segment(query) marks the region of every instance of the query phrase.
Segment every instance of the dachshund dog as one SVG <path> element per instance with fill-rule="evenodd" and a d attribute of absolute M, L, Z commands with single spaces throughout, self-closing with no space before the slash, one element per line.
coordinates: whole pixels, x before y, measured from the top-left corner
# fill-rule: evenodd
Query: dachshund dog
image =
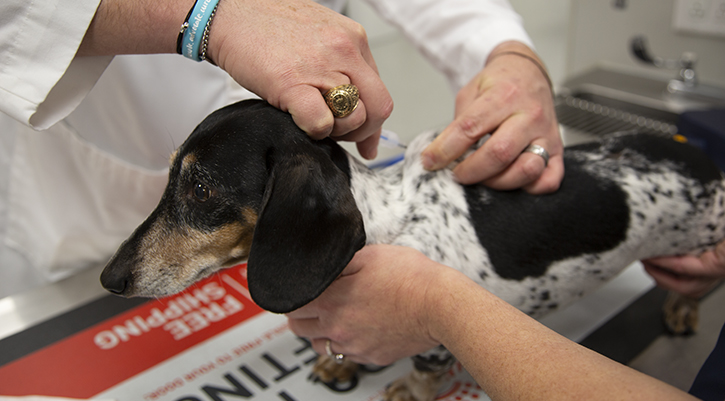
<path fill-rule="evenodd" d="M 161 296 L 174 293 L 221 269 L 247 259 L 249 292 L 260 306 L 275 313 L 288 313 L 318 297 L 336 278 L 364 244 L 385 243 L 413 247 L 436 261 L 460 270 L 483 287 L 535 318 L 568 304 L 607 281 L 632 262 L 650 257 L 703 252 L 725 238 L 725 189 L 721 171 L 693 147 L 665 138 L 633 134 L 608 136 L 599 141 L 565 149 L 566 174 L 557 193 L 535 196 L 522 191 L 495 191 L 480 185 L 462 186 L 454 181 L 450 168 L 432 172 L 423 169 L 419 155 L 436 133 L 422 134 L 407 149 L 404 161 L 381 170 L 371 171 L 331 140 L 313 141 L 295 125 L 290 116 L 261 101 L 250 100 L 224 107 L 205 118 L 172 156 L 168 185 L 156 209 L 121 246 L 101 275 L 103 287 L 122 296 Z M 454 358 L 442 347 L 414 357 L 414 371 L 388 388 L 388 398 L 422 401 L 433 400 L 441 380 Z M 351 370 L 351 362 L 339 365 L 323 354 L 314 369 L 322 380 L 344 379 Z"/>

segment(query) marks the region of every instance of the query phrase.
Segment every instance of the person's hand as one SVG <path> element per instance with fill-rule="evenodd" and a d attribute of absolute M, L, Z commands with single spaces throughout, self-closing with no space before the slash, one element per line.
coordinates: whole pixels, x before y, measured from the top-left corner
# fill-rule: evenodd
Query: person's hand
<path fill-rule="evenodd" d="M 424 166 L 431 170 L 443 168 L 462 155 L 481 138 L 490 133 L 491 137 L 475 152 L 453 169 L 456 178 L 463 184 L 481 183 L 492 188 L 503 190 L 522 188 L 531 193 L 546 193 L 556 191 L 565 173 L 562 156 L 563 148 L 555 113 L 551 89 L 547 78 L 534 62 L 518 55 L 500 54 L 511 50 L 539 59 L 527 46 L 517 42 L 507 42 L 500 45 L 492 52 L 484 69 L 458 93 L 456 100 L 455 119 L 423 153 Z M 542 157 L 524 151 L 531 143 L 541 146 L 550 154 L 547 167 Z"/>
<path fill-rule="evenodd" d="M 382 124 L 392 111 L 392 100 L 379 75 L 369 48 L 365 31 L 358 23 L 310 0 L 263 1 L 259 0 L 231 0 L 220 2 L 210 33 L 208 56 L 239 83 L 276 107 L 291 114 L 296 124 L 316 140 L 329 135 L 337 139 L 355 141 L 362 157 L 375 158 Z M 359 88 L 360 99 L 357 109 L 346 118 L 334 118 L 323 98 L 323 93 L 334 87 L 351 83 Z"/>
<path fill-rule="evenodd" d="M 689 255 L 654 258 L 642 261 L 646 272 L 653 277 L 659 287 L 673 291 L 692 298 L 700 298 L 716 286 L 725 276 L 725 240 L 713 250 L 705 252 L 698 257 Z"/>
<path fill-rule="evenodd" d="M 426 297 L 427 289 L 440 283 L 441 273 L 451 269 L 432 261 L 416 250 L 388 245 L 369 245 L 359 251 L 341 275 L 322 295 L 305 306 L 288 314 L 290 328 L 297 335 L 311 340 L 314 350 L 325 355 L 325 342 L 331 340 L 331 351 L 341 353 L 354 362 L 385 366 L 405 357 L 418 354 L 437 346 L 438 342 L 431 337 L 426 324 Z"/>

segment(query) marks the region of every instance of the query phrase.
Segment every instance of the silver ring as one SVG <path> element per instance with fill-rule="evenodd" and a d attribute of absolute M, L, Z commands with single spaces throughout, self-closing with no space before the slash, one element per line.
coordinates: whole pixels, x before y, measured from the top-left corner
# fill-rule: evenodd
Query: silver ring
<path fill-rule="evenodd" d="M 344 361 L 345 356 L 342 354 L 336 354 L 332 352 L 331 347 L 331 341 L 329 338 L 326 342 L 325 347 L 327 355 L 331 358 L 338 364 L 342 364 Z"/>
<path fill-rule="evenodd" d="M 534 144 L 530 144 L 522 153 L 528 152 L 531 153 L 535 154 L 543 158 L 545 165 L 545 167 L 548 166 L 549 156 L 548 152 L 541 146 Z"/>

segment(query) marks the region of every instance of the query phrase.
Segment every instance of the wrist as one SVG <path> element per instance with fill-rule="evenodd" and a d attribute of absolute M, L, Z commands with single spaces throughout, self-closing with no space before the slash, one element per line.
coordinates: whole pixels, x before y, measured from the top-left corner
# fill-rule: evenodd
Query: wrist
<path fill-rule="evenodd" d="M 103 0 L 100 4 L 77 52 L 77 56 L 91 56 L 133 54 L 170 53 L 175 51 L 176 40 L 179 28 L 194 0 L 160 1 L 135 0 L 131 1 Z"/>
<path fill-rule="evenodd" d="M 518 52 L 529 56 L 534 58 L 538 61 L 541 62 L 538 56 L 531 48 L 524 44 L 520 42 L 516 41 L 507 41 L 499 44 L 490 52 L 488 56 L 485 64 L 487 65 L 500 54 L 506 52 Z"/>
<path fill-rule="evenodd" d="M 459 314 L 461 306 L 465 305 L 460 297 L 461 291 L 468 291 L 469 284 L 479 287 L 463 274 L 447 266 L 432 262 L 435 266 L 435 272 L 426 289 L 421 310 L 424 311 L 421 321 L 423 326 L 433 341 L 445 346 L 455 323 L 455 317 Z"/>
<path fill-rule="evenodd" d="M 239 2 L 232 2 L 228 0 L 220 0 L 217 6 L 216 14 L 214 18 L 214 28 L 209 33 L 206 53 L 208 59 L 213 60 L 214 63 L 224 69 L 223 64 L 225 60 L 222 49 L 226 40 L 226 33 L 229 25 L 240 24 L 244 23 L 237 6 Z"/>
<path fill-rule="evenodd" d="M 518 57 L 526 60 L 538 69 L 548 84 L 550 90 L 553 95 L 553 85 L 548 72 L 543 62 L 533 50 L 523 43 L 511 41 L 498 45 L 489 55 L 484 66 L 487 66 L 495 60 L 501 57 L 506 56 Z"/>

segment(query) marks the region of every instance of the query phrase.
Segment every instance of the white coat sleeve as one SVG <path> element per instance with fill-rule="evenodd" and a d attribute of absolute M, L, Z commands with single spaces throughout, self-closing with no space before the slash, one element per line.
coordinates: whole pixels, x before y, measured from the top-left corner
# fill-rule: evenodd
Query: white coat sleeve
<path fill-rule="evenodd" d="M 452 86 L 456 91 L 469 82 L 484 66 L 489 53 L 498 45 L 506 41 L 519 41 L 533 48 L 533 44 L 523 27 L 521 18 L 506 0 L 366 0 L 383 18 L 400 29 L 403 33 L 424 55 L 435 67 L 445 74 Z"/>
<path fill-rule="evenodd" d="M 0 111 L 27 125 L 37 129 L 44 129 L 64 118 L 78 105 L 94 85 L 113 57 L 74 57 L 101 0 L 48 0 L 38 1 L 16 0 L 3 0 L 0 4 Z"/>

